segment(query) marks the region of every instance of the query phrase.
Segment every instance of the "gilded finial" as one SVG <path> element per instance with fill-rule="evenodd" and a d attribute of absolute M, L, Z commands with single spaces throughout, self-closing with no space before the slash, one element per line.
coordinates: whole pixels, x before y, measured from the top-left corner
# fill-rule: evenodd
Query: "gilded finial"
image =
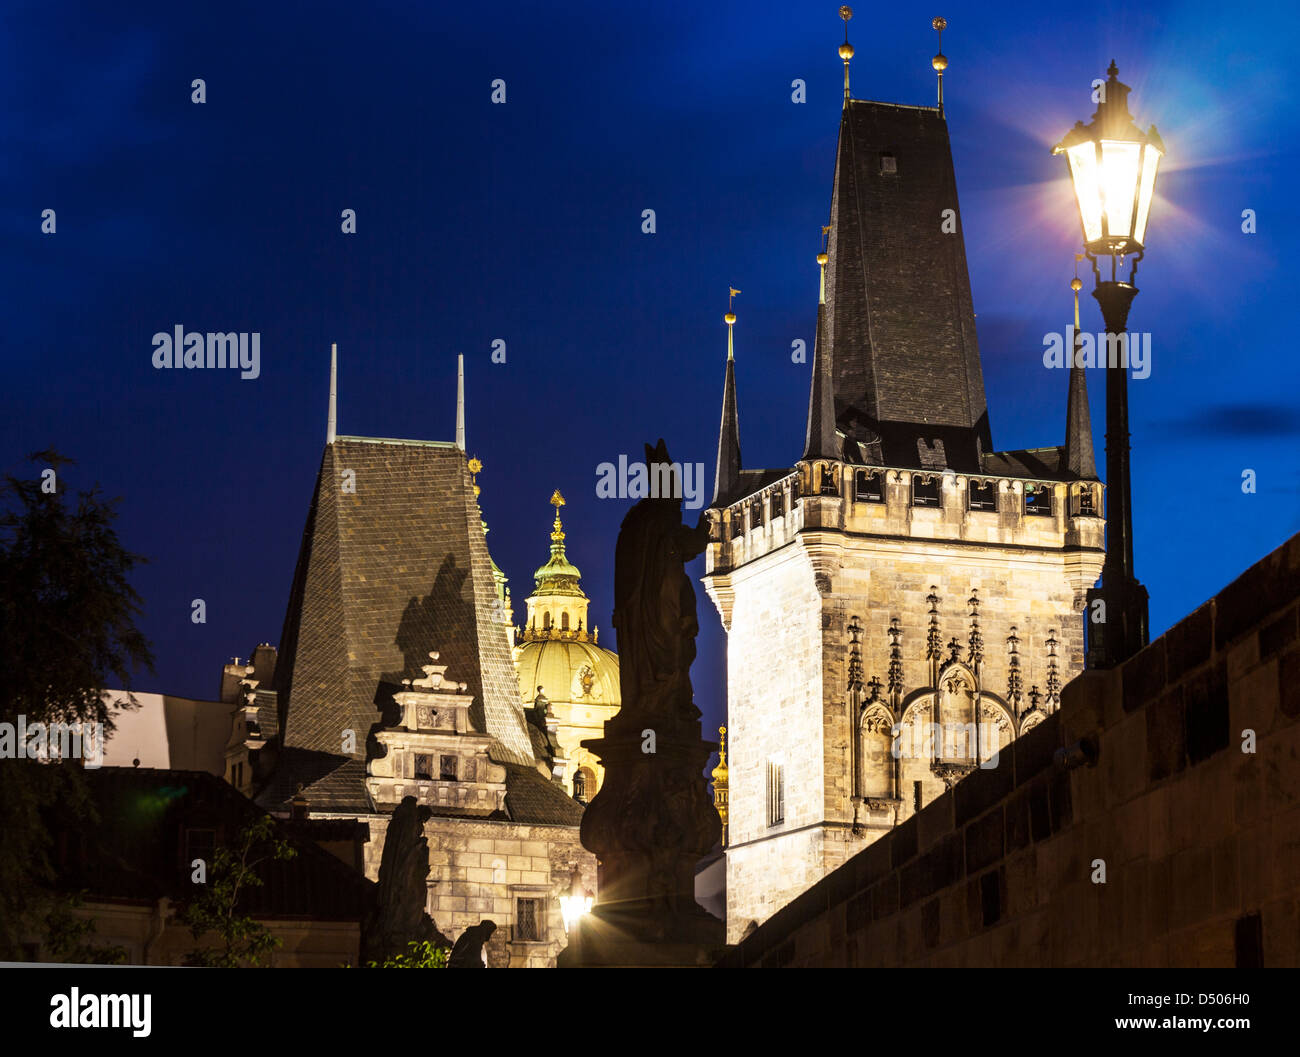
<path fill-rule="evenodd" d="M 567 504 L 560 491 L 557 488 L 548 502 L 555 507 L 556 512 L 551 537 L 553 541 L 560 542 L 564 540 L 565 535 L 562 529 L 562 525 L 560 515 L 560 507 Z"/>
<path fill-rule="evenodd" d="M 482 471 L 483 465 L 479 459 L 475 456 L 470 458 L 468 462 L 468 467 L 471 477 L 474 497 L 477 499 L 480 494 L 480 486 L 477 485 L 476 478 L 478 473 Z"/>
<path fill-rule="evenodd" d="M 829 233 L 831 229 L 829 225 L 822 227 L 822 251 L 817 255 L 816 260 L 820 269 L 820 281 L 819 304 L 825 304 L 825 290 L 826 268 L 828 261 L 827 246 Z"/>
<path fill-rule="evenodd" d="M 1075 254 L 1075 274 L 1070 284 L 1072 290 L 1074 294 L 1074 323 L 1077 334 L 1080 324 L 1079 293 L 1083 285 L 1078 276 L 1078 263 L 1084 259 L 1084 254 Z"/>
<path fill-rule="evenodd" d="M 948 65 L 948 61 L 942 52 L 942 32 L 948 26 L 945 18 L 941 16 L 932 18 L 932 28 L 938 33 L 939 50 L 932 60 L 932 67 L 936 71 L 938 79 L 938 109 L 941 116 L 944 108 L 943 99 L 943 74 Z"/>
<path fill-rule="evenodd" d="M 852 10 L 848 5 L 842 5 L 838 11 L 845 27 L 845 41 L 839 48 L 839 54 L 844 64 L 844 104 L 846 107 L 850 98 L 849 77 L 849 63 L 854 54 L 853 46 L 848 42 L 848 23 L 854 14 Z"/>
<path fill-rule="evenodd" d="M 738 289 L 729 287 L 729 301 L 728 312 L 724 315 L 724 320 L 728 327 L 728 361 L 734 360 L 734 353 L 733 334 L 732 329 L 736 320 L 736 316 L 732 310 L 732 304 L 735 296 L 742 292 Z"/>

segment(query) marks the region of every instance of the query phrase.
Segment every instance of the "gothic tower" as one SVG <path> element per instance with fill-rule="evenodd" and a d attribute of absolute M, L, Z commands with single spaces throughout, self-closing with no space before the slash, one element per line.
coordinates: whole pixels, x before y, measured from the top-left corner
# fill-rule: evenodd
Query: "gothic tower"
<path fill-rule="evenodd" d="M 860 101 L 847 95 L 848 43 L 844 45 L 846 84 L 820 283 L 814 358 L 803 456 L 790 468 L 744 469 L 740 459 L 734 361 L 727 362 L 711 536 L 703 581 L 728 633 L 729 806 L 727 860 L 727 923 L 730 942 L 975 769 L 999 765 L 996 751 L 1058 707 L 1060 687 L 1084 667 L 1084 600 L 1103 567 L 1104 526 L 1081 368 L 1066 380 L 1066 444 L 1020 451 L 993 451 L 946 118 L 941 108 Z"/>

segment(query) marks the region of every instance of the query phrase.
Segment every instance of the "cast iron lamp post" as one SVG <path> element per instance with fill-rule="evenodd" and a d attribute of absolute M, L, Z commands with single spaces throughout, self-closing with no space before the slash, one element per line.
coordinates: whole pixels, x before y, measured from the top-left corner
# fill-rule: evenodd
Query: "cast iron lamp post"
<path fill-rule="evenodd" d="M 1134 123 L 1126 102 L 1130 87 L 1119 82 L 1117 67 L 1112 60 L 1098 108 L 1090 125 L 1077 124 L 1053 150 L 1066 155 L 1079 210 L 1086 253 L 1092 264 L 1096 285 L 1093 295 L 1099 303 L 1108 335 L 1126 335 L 1127 319 L 1137 288 L 1133 285 L 1137 262 L 1142 258 L 1157 169 L 1165 148 L 1153 124 L 1145 135 Z M 1127 361 L 1123 367 L 1108 367 L 1106 387 L 1107 547 L 1101 587 L 1088 592 L 1088 667 L 1111 668 L 1140 651 L 1149 641 L 1147 592 L 1134 575 L 1128 416 Z M 1097 258 L 1110 257 L 1109 279 L 1104 279 Z M 1121 278 L 1126 257 L 1132 261 L 1127 279 Z"/>

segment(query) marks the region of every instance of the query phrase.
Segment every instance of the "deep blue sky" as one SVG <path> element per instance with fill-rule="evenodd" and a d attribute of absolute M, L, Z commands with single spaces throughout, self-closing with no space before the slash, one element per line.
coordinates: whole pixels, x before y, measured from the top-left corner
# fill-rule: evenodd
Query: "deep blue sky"
<path fill-rule="evenodd" d="M 451 440 L 456 353 L 466 353 L 469 446 L 487 466 L 480 480 L 492 554 L 511 578 L 518 611 L 547 552 L 552 488 L 564 490 L 571 557 L 583 571 L 595 623 L 608 630 L 614 540 L 627 503 L 595 499 L 595 467 L 662 435 L 677 459 L 712 465 L 724 361 L 726 287 L 740 287 L 736 333 L 743 457 L 747 466 L 790 466 L 801 451 L 810 367 L 790 363 L 791 341 L 814 336 L 818 232 L 827 215 L 841 93 L 838 4 L 492 5 L 171 3 L 10 5 L 0 40 L 0 194 L 8 323 L 3 342 L 0 466 L 24 472 L 23 454 L 54 445 L 80 462 L 67 481 L 122 496 L 120 535 L 151 562 L 136 578 L 159 668 L 136 688 L 213 697 L 222 661 L 278 634 L 324 436 L 329 342 L 340 344 L 340 434 Z M 1298 118 L 1290 92 L 1297 16 L 1290 4 L 945 4 L 861 6 L 851 26 L 854 96 L 928 105 L 933 99 L 931 15 L 948 17 L 946 98 L 995 445 L 1003 450 L 1062 442 L 1066 375 L 1042 368 L 1042 334 L 1065 326 L 1078 228 L 1063 164 L 1048 149 L 1077 119 L 1091 117 L 1090 84 L 1116 58 L 1139 123 L 1156 122 L 1168 147 L 1130 325 L 1153 334 L 1154 371 L 1132 387 L 1137 572 L 1151 592 L 1152 631 L 1157 634 L 1300 528 L 1300 373 L 1293 344 Z M 261 332 L 262 375 L 152 369 L 151 335 L 174 327 Z M 716 613 L 701 588 L 697 700 L 713 726 L 722 717 L 724 641 Z M 1103 377 L 1095 371 L 1090 385 L 1099 462 L 1104 428 Z M 340 233 L 342 209 L 358 211 L 358 234 Z M 190 623 L 191 599 L 207 600 L 207 624 Z M 489 102 L 493 78 L 507 81 L 507 105 Z M 207 80 L 207 104 L 189 102 L 194 77 Z M 57 235 L 40 234 L 44 208 L 57 210 Z M 657 234 L 640 233 L 644 208 L 657 210 Z M 1241 493 L 1244 468 L 1258 472 L 1258 494 Z M 791 103 L 792 79 L 807 81 L 807 104 Z M 495 338 L 508 342 L 505 366 L 488 359 Z M 1258 234 L 1240 232 L 1245 208 L 1257 211 Z M 1095 304 L 1085 297 L 1085 326 L 1102 328 Z"/>

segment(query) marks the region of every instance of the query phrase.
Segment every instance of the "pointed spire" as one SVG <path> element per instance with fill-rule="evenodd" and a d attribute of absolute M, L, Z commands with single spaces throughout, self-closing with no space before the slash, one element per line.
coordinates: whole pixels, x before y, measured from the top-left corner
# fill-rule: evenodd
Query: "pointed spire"
<path fill-rule="evenodd" d="M 826 244 L 831 229 L 827 225 L 823 230 L 823 250 L 816 258 L 820 271 L 820 292 L 814 350 L 813 374 L 810 392 L 804 459 L 840 459 L 841 453 L 836 427 L 832 354 L 826 328 L 826 307 L 825 298 L 827 255 Z"/>
<path fill-rule="evenodd" d="M 733 328 L 736 318 L 732 308 L 733 297 L 741 291 L 729 287 L 730 294 L 728 311 L 724 317 L 728 330 L 728 353 L 725 372 L 723 402 L 715 476 L 715 484 L 712 506 L 717 507 L 724 506 L 734 497 L 738 489 L 741 466 L 741 455 L 739 442 L 738 409 L 735 380 Z"/>
<path fill-rule="evenodd" d="M 1079 291 L 1083 285 L 1077 276 L 1077 262 L 1083 258 L 1083 254 L 1076 254 L 1076 274 L 1070 285 L 1074 295 L 1074 324 L 1067 404 L 1067 415 L 1064 460 L 1065 467 L 1076 479 L 1097 480 L 1097 474 L 1091 426 L 1086 374 L 1086 369 L 1080 365 L 1078 354 L 1080 317 L 1079 310 Z"/>
<path fill-rule="evenodd" d="M 853 15 L 853 11 L 847 4 L 838 9 L 840 16 L 844 22 L 845 32 L 845 41 L 839 48 L 839 54 L 844 64 L 844 105 L 846 108 L 850 98 L 850 88 L 849 63 L 854 54 L 854 50 L 848 39 L 848 23 Z"/>
<path fill-rule="evenodd" d="M 932 28 L 938 32 L 939 50 L 932 60 L 932 67 L 936 71 L 938 80 L 938 89 L 937 98 L 939 115 L 943 115 L 944 108 L 943 93 L 943 75 L 948 65 L 948 61 L 942 52 L 942 31 L 948 26 L 945 17 L 940 16 L 932 19 Z"/>
<path fill-rule="evenodd" d="M 331 344 L 330 384 L 329 389 L 329 400 L 327 418 L 327 444 L 333 444 L 336 438 L 337 380 L 337 344 Z"/>
<path fill-rule="evenodd" d="M 464 361 L 463 354 L 458 354 L 457 410 L 456 415 L 456 447 L 462 451 L 466 451 L 464 388 Z"/>

